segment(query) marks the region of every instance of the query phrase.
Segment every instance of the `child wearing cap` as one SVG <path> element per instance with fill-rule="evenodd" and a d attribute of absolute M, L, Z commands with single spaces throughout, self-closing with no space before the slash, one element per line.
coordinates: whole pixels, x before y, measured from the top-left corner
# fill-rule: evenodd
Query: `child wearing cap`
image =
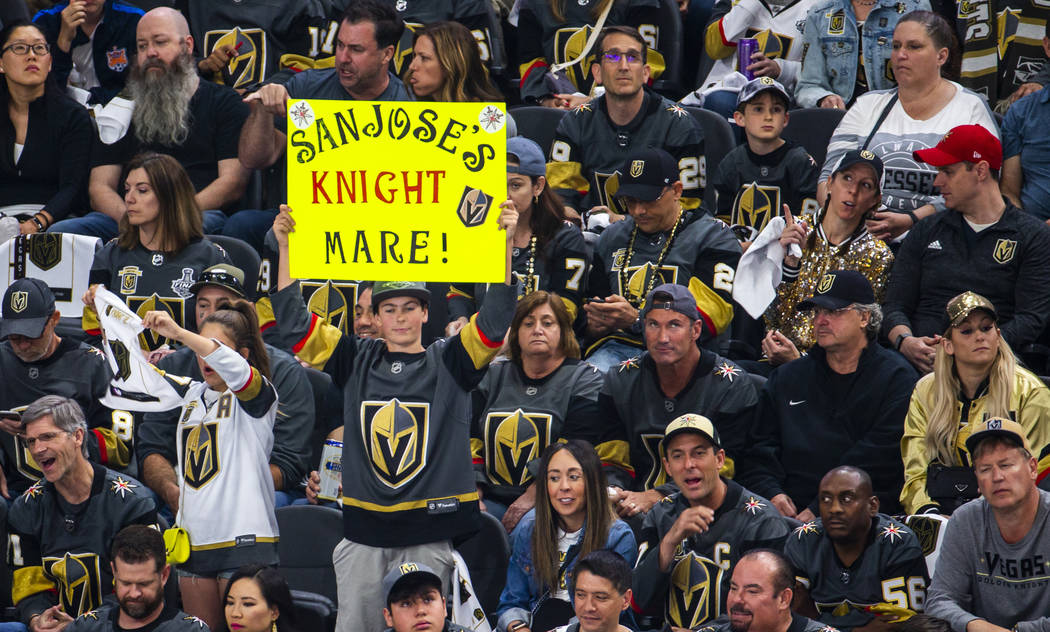
<path fill-rule="evenodd" d="M 717 195 L 716 216 L 730 225 L 745 249 L 771 218 L 781 215 L 784 204 L 803 213 L 815 215 L 818 207 L 815 197 L 819 167 L 803 147 L 780 137 L 788 122 L 789 96 L 781 84 L 770 77 L 758 77 L 741 88 L 733 117 L 737 125 L 745 130 L 746 141 L 729 152 L 719 165 L 714 182 Z"/>

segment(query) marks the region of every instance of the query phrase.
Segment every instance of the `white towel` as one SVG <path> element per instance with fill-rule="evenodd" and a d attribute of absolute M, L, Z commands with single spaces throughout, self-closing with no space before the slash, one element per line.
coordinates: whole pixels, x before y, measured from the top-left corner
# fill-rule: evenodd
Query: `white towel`
<path fill-rule="evenodd" d="M 759 319 L 776 297 L 776 289 L 782 281 L 784 249 L 779 243 L 779 239 L 786 225 L 784 217 L 775 217 L 768 222 L 766 226 L 739 260 L 734 281 L 733 299 L 755 319 Z M 794 256 L 802 257 L 801 248 L 796 244 L 792 244 L 788 252 Z"/>
<path fill-rule="evenodd" d="M 74 86 L 67 86 L 67 95 L 86 107 L 92 113 L 101 141 L 105 144 L 110 145 L 121 139 L 125 135 L 129 128 L 134 105 L 133 101 L 119 97 L 114 97 L 105 105 L 100 104 L 90 105 L 88 103 L 92 93 Z"/>
<path fill-rule="evenodd" d="M 475 632 L 491 632 L 491 628 L 487 620 L 474 590 L 466 563 L 458 551 L 453 551 L 454 570 L 452 585 L 452 622 Z"/>

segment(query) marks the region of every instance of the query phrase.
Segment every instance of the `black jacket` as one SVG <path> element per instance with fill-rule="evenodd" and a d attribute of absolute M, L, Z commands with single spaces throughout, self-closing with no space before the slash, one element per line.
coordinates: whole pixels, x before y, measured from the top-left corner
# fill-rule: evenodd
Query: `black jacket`
<path fill-rule="evenodd" d="M 91 89 L 90 103 L 106 104 L 124 88 L 136 51 L 136 34 L 137 24 L 144 12 L 138 8 L 110 0 L 106 0 L 102 19 L 90 40 L 92 44 L 94 69 L 100 85 Z M 68 52 L 58 49 L 57 41 L 62 25 L 61 11 L 68 6 L 68 1 L 37 13 L 32 20 L 41 28 L 52 47 L 52 73 L 60 86 L 65 86 L 73 69 L 72 50 L 90 41 L 79 27 Z"/>
<path fill-rule="evenodd" d="M 1008 203 L 1000 221 L 976 234 L 960 214 L 950 209 L 920 221 L 909 233 L 898 252 L 886 290 L 883 331 L 888 332 L 898 325 L 908 325 L 915 335 L 931 336 L 944 333 L 948 326 L 946 306 L 950 299 L 967 290 L 974 291 L 990 300 L 996 307 L 1003 336 L 1014 349 L 1036 340 L 1045 327 L 1050 313 L 1050 231 L 1042 221 Z"/>
<path fill-rule="evenodd" d="M 759 495 L 770 499 L 785 492 L 800 511 L 809 506 L 816 514 L 816 496 L 820 479 L 838 465 L 852 465 L 863 469 L 870 475 L 884 512 L 893 514 L 899 507 L 898 496 L 904 480 L 900 446 L 906 414 L 918 374 L 901 355 L 873 342 L 861 353 L 856 372 L 840 376 L 829 367 L 823 347 L 814 346 L 808 355 L 780 367 L 772 373 L 763 390 L 753 430 L 751 454 L 740 466 L 736 479 Z"/>

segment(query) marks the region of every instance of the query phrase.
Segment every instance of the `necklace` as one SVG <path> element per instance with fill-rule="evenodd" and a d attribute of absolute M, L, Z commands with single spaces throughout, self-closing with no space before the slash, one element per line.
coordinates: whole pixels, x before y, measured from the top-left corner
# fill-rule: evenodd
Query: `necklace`
<path fill-rule="evenodd" d="M 654 265 L 645 291 L 639 296 L 633 295 L 629 288 L 629 279 L 628 269 L 634 253 L 634 246 L 638 231 L 637 224 L 633 227 L 622 267 L 619 272 L 621 289 L 625 297 L 634 306 L 640 308 L 645 298 L 652 290 L 659 275 L 659 270 L 675 238 L 678 229 L 682 222 L 682 210 L 680 209 L 674 225 Z"/>
<path fill-rule="evenodd" d="M 538 289 L 538 278 L 534 275 L 536 253 L 537 237 L 533 234 L 530 238 L 528 249 L 529 257 L 526 264 L 526 274 L 524 286 L 524 296 Z"/>

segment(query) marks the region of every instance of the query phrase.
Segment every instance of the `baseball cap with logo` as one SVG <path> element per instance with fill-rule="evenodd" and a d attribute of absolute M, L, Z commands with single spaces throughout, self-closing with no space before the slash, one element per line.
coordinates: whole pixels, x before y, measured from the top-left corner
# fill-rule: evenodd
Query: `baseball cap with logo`
<path fill-rule="evenodd" d="M 972 456 L 980 442 L 990 437 L 999 436 L 1011 439 L 1030 453 L 1032 450 L 1023 428 L 1019 423 L 1008 418 L 993 417 L 979 422 L 973 422 L 970 426 L 971 431 L 965 442 L 967 449 Z"/>
<path fill-rule="evenodd" d="M 953 298 L 948 302 L 946 310 L 951 326 L 956 326 L 968 317 L 974 310 L 979 309 L 985 310 L 992 317 L 993 321 L 997 321 L 997 313 L 993 304 L 986 298 L 971 291 L 967 291 Z"/>
<path fill-rule="evenodd" d="M 737 106 L 748 102 L 763 92 L 768 91 L 772 91 L 776 92 L 782 96 L 786 102 L 790 104 L 791 99 L 783 85 L 771 77 L 767 76 L 763 76 L 754 79 L 745 84 L 738 94 L 737 102 Z"/>
<path fill-rule="evenodd" d="M 406 296 L 415 298 L 425 305 L 429 305 L 431 294 L 424 282 L 396 281 L 383 281 L 374 283 L 372 290 L 372 311 L 378 313 L 379 304 L 384 300 L 397 297 Z"/>
<path fill-rule="evenodd" d="M 1002 162 L 1002 146 L 999 140 L 987 129 L 979 125 L 960 125 L 949 130 L 935 147 L 913 152 L 913 158 L 917 161 L 927 163 L 937 168 L 961 162 L 977 163 L 986 160 L 992 169 L 1000 169 Z"/>
<path fill-rule="evenodd" d="M 38 338 L 42 335 L 48 320 L 55 311 L 55 297 L 48 285 L 39 279 L 31 278 L 23 278 L 15 281 L 7 288 L 0 306 L 0 339 L 6 339 L 13 334 L 30 338 Z"/>
<path fill-rule="evenodd" d="M 718 433 L 713 424 L 707 417 L 693 413 L 688 413 L 678 417 L 667 425 L 660 447 L 662 453 L 666 458 L 666 448 L 673 437 L 686 432 L 691 432 L 700 434 L 707 438 L 716 449 L 720 448 L 720 439 Z"/>
<path fill-rule="evenodd" d="M 403 582 L 413 580 L 424 582 L 437 588 L 440 593 L 442 589 L 442 583 L 440 577 L 427 565 L 415 562 L 404 562 L 394 566 L 385 576 L 382 581 L 382 591 L 389 605 L 391 593 Z"/>
<path fill-rule="evenodd" d="M 191 286 L 190 291 L 196 295 L 202 287 L 210 285 L 226 288 L 242 298 L 246 297 L 244 289 L 244 274 L 241 269 L 230 264 L 216 264 L 204 270 L 198 281 Z"/>
<path fill-rule="evenodd" d="M 877 185 L 881 191 L 884 170 L 884 166 L 880 158 L 870 150 L 852 150 L 845 153 L 832 174 L 837 174 L 854 165 L 859 164 L 863 164 L 868 165 L 874 172 Z"/>
<path fill-rule="evenodd" d="M 660 148 L 648 147 L 631 153 L 620 169 L 619 184 L 615 197 L 629 197 L 644 201 L 652 201 L 658 199 L 665 188 L 670 186 L 680 178 L 677 162 L 668 152 Z"/>
<path fill-rule="evenodd" d="M 643 321 L 647 315 L 654 310 L 659 309 L 674 311 L 684 315 L 693 321 L 698 320 L 699 316 L 698 308 L 694 297 L 685 286 L 671 283 L 667 283 L 655 287 L 646 297 L 644 306 L 639 316 Z"/>
<path fill-rule="evenodd" d="M 798 304 L 798 309 L 805 311 L 820 307 L 833 310 L 842 309 L 854 304 L 873 304 L 875 299 L 872 287 L 868 279 L 858 272 L 849 270 L 834 270 L 826 273 L 819 281 L 814 295 Z"/>

